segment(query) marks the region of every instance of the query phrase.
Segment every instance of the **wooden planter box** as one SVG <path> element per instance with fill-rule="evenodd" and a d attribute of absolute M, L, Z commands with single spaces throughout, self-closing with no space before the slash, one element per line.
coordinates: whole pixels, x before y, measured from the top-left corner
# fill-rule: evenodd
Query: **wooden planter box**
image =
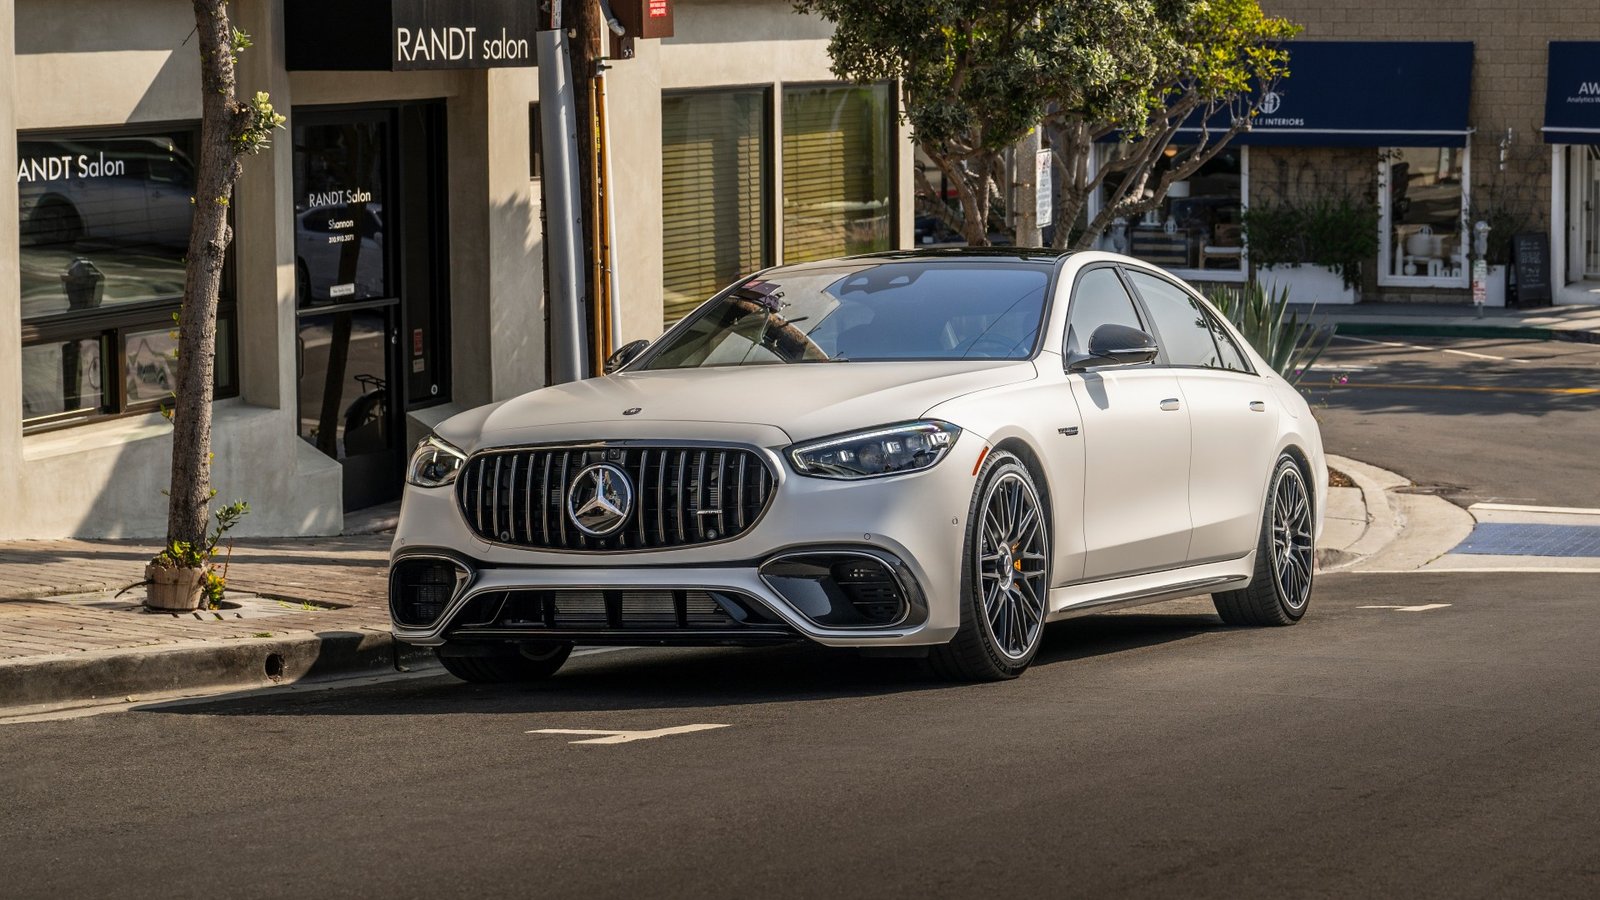
<path fill-rule="evenodd" d="M 150 609 L 169 611 L 192 611 L 198 609 L 202 603 L 203 593 L 202 585 L 204 570 L 192 568 L 169 568 L 146 566 L 146 577 L 148 582 L 145 606 Z"/>

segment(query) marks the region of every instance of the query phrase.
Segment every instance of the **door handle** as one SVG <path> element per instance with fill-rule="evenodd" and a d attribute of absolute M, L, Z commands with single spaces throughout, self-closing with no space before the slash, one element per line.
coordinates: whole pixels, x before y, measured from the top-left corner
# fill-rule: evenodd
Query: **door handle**
<path fill-rule="evenodd" d="M 1160 409 L 1164 411 L 1177 411 L 1180 407 L 1180 401 L 1176 398 L 1169 398 L 1161 401 L 1160 405 Z"/>
<path fill-rule="evenodd" d="M 1260 412 L 1264 412 L 1266 408 L 1266 404 L 1262 401 L 1257 400 L 1249 402 L 1249 408 L 1253 411 Z"/>

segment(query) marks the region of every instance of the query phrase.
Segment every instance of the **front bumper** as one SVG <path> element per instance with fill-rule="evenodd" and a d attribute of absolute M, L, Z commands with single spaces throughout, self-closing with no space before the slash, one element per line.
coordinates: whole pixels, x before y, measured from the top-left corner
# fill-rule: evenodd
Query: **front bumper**
<path fill-rule="evenodd" d="M 432 557 L 451 559 L 463 575 L 440 616 L 426 627 L 394 621 L 397 639 L 424 647 L 472 639 L 557 639 L 610 644 L 715 644 L 803 638 L 829 647 L 925 646 L 949 641 L 959 626 L 961 553 L 974 481 L 972 473 L 985 442 L 967 433 L 934 469 L 902 476 L 846 482 L 796 476 L 779 457 L 781 447 L 738 444 L 763 453 L 778 474 L 771 507 L 755 526 L 736 539 L 716 544 L 651 551 L 588 553 L 517 548 L 483 541 L 464 522 L 454 489 L 407 487 L 392 552 L 392 561 Z M 484 597 L 596 591 L 615 606 L 617 595 L 677 591 L 720 593 L 730 610 L 742 603 L 756 612 L 747 628 L 704 631 L 693 628 L 654 629 L 618 626 L 617 618 L 589 629 L 485 628 L 462 621 L 463 610 L 482 611 Z M 856 554 L 881 560 L 917 599 L 899 623 L 872 627 L 844 627 L 822 624 L 769 579 L 772 561 L 809 552 Z"/>

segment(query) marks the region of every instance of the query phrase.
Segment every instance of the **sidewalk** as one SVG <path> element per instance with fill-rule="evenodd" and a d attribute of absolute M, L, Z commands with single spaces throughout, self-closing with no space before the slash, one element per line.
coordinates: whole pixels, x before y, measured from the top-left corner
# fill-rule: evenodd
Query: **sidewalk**
<path fill-rule="evenodd" d="M 1600 343 L 1600 306 L 1563 306 L 1526 309 L 1494 307 L 1484 307 L 1481 318 L 1473 305 L 1361 303 L 1353 305 L 1317 305 L 1313 311 L 1310 305 L 1291 304 L 1293 310 L 1337 326 L 1340 334 L 1363 335 L 1515 338 Z"/>
<path fill-rule="evenodd" d="M 391 639 L 386 603 L 386 570 L 390 533 L 308 539 L 242 539 L 235 544 L 229 565 L 227 601 L 237 608 L 181 614 L 144 612 L 142 587 L 117 595 L 121 589 L 142 579 L 143 565 L 160 547 L 154 542 L 61 540 L 0 543 L 0 711 L 39 705 L 66 705 L 143 694 L 269 685 L 316 675 L 386 670 L 423 656 Z"/>
<path fill-rule="evenodd" d="M 228 610 L 178 614 L 145 612 L 142 587 L 118 595 L 118 591 L 142 578 L 143 563 L 159 549 L 154 542 L 62 540 L 0 543 L 0 716 L 99 703 L 293 683 L 309 676 L 376 674 L 431 661 L 431 653 L 393 641 L 386 605 L 387 556 L 391 531 L 312 539 L 241 539 L 234 545 L 228 575 Z M 1368 511 L 1368 500 L 1378 489 L 1358 479 L 1360 487 L 1332 488 L 1318 565 L 1348 565 L 1359 559 L 1380 523 Z M 1334 459 L 1336 468 L 1356 468 Z"/>

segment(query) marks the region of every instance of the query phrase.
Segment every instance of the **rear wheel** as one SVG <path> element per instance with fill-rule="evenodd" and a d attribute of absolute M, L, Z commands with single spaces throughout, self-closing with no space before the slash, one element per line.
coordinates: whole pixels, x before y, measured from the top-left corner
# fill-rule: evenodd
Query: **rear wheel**
<path fill-rule="evenodd" d="M 1309 490 L 1301 470 L 1293 458 L 1284 455 L 1277 461 L 1263 514 L 1252 581 L 1247 588 L 1213 594 L 1213 601 L 1223 621 L 1232 625 L 1290 625 L 1300 620 L 1308 608 L 1314 579 L 1314 523 Z"/>
<path fill-rule="evenodd" d="M 1043 506 L 1029 472 L 1016 457 L 1002 451 L 989 454 L 969 511 L 963 561 L 960 629 L 950 643 L 932 650 L 929 663 L 938 675 L 954 680 L 1000 680 L 1018 677 L 1032 661 L 1041 642 L 1048 597 L 1049 532 Z"/>
<path fill-rule="evenodd" d="M 468 652 L 461 648 L 447 646 L 436 648 L 435 653 L 444 668 L 457 678 L 474 683 L 520 683 L 541 681 L 553 675 L 564 665 L 573 649 L 573 644 L 558 642 L 533 642 L 527 644 L 478 649 Z"/>

